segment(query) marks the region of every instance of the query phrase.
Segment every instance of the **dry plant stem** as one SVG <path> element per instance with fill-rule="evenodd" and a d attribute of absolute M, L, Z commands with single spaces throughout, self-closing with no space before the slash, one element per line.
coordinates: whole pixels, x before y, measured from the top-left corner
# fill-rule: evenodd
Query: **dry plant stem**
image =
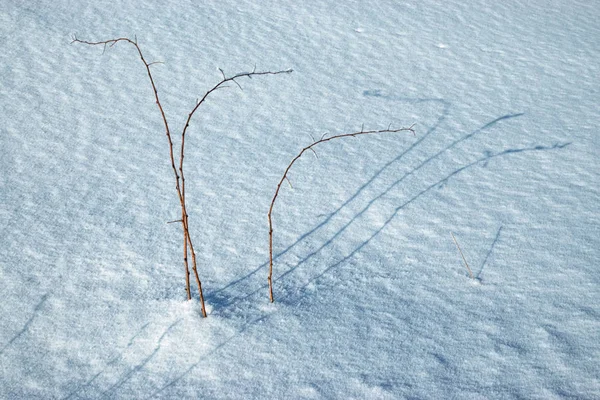
<path fill-rule="evenodd" d="M 169 146 L 169 155 L 176 182 L 176 187 L 182 211 L 182 221 L 184 241 L 184 265 L 186 277 L 186 290 L 188 299 L 191 299 L 191 293 L 189 281 L 189 267 L 187 257 L 188 252 L 187 249 L 188 244 L 192 257 L 193 267 L 196 277 L 202 309 L 202 315 L 206 318 L 206 313 L 201 285 L 197 272 L 195 255 L 192 242 L 189 234 L 185 198 L 184 193 L 180 185 L 180 176 L 177 171 L 174 155 L 173 144 L 171 133 L 164 110 L 160 101 L 155 83 L 150 70 L 150 66 L 155 63 L 148 63 L 145 59 L 141 50 L 136 41 L 126 38 L 120 38 L 97 42 L 84 41 L 74 38 L 72 42 L 80 43 L 90 45 L 102 45 L 106 48 L 107 45 L 111 47 L 120 42 L 127 42 L 133 45 L 136 49 L 146 69 L 155 97 L 156 103 L 159 109 L 165 128 Z"/>
<path fill-rule="evenodd" d="M 384 133 L 406 132 L 407 131 L 415 134 L 414 125 L 407 128 L 375 130 L 368 131 L 360 130 L 362 131 L 346 134 L 342 134 L 329 137 L 322 136 L 320 140 L 314 140 L 312 144 L 302 149 L 299 153 L 288 165 L 278 184 L 274 195 L 271 202 L 268 214 L 269 230 L 269 272 L 268 276 L 269 294 L 270 301 L 274 303 L 273 286 L 273 235 L 272 212 L 282 184 L 285 180 L 289 181 L 287 176 L 292 166 L 305 152 L 310 150 L 316 155 L 314 147 L 322 143 L 341 138 L 348 137 L 355 137 L 361 135 Z"/>
<path fill-rule="evenodd" d="M 236 80 L 237 78 L 246 77 L 250 78 L 255 75 L 274 75 L 293 72 L 292 68 L 287 70 L 273 72 L 269 71 L 263 72 L 257 72 L 255 71 L 247 73 L 241 73 L 228 78 L 227 79 L 223 73 L 223 79 L 212 88 L 205 93 L 201 100 L 197 101 L 196 105 L 189 114 L 182 132 L 180 155 L 179 170 L 181 175 L 182 185 L 181 192 L 185 198 L 185 179 L 183 171 L 184 156 L 186 132 L 190 124 L 191 119 L 200 106 L 212 92 L 224 87 L 225 83 L 233 81 L 239 86 Z"/>
<path fill-rule="evenodd" d="M 184 231 L 183 240 L 183 248 L 184 260 L 185 272 L 186 292 L 188 301 L 191 300 L 190 279 L 190 275 L 188 261 L 187 257 L 188 255 L 188 245 L 187 247 L 188 240 L 187 236 Z"/>
<path fill-rule="evenodd" d="M 199 276 L 197 269 L 197 265 L 196 254 L 192 243 L 189 236 L 188 216 L 186 212 L 184 220 L 184 227 L 185 233 L 184 233 L 187 237 L 190 250 L 192 257 L 192 269 L 194 273 L 197 286 L 198 286 L 199 296 L 202 312 L 203 317 L 206 317 L 206 311 L 201 282 Z"/>
<path fill-rule="evenodd" d="M 474 277 L 470 268 L 462 251 L 453 233 L 451 232 L 450 232 L 453 239 L 461 255 L 465 265 L 468 271 L 469 275 L 471 279 L 474 279 Z"/>
<path fill-rule="evenodd" d="M 201 282 L 198 276 L 196 255 L 190 235 L 189 224 L 189 217 L 187 211 L 185 191 L 185 177 L 183 165 L 184 163 L 185 143 L 186 133 L 193 116 L 200 106 L 211 93 L 221 88 L 226 88 L 225 83 L 232 82 L 242 89 L 236 79 L 244 77 L 250 78 L 257 75 L 274 75 L 293 72 L 292 69 L 277 71 L 269 71 L 257 72 L 255 69 L 251 72 L 237 74 L 231 77 L 227 78 L 222 70 L 223 79 L 205 93 L 201 100 L 197 102 L 195 106 L 189 114 L 182 132 L 179 163 L 179 168 L 176 167 L 172 137 L 165 113 L 159 99 L 156 87 L 150 70 L 150 66 L 161 62 L 155 62 L 147 63 L 137 42 L 127 38 L 120 38 L 97 42 L 82 41 L 74 37 L 72 43 L 76 42 L 91 45 L 103 45 L 105 50 L 107 46 L 111 47 L 120 42 L 127 42 L 134 45 L 145 67 L 153 89 L 157 105 L 160 111 L 166 131 L 166 135 L 168 139 L 170 159 L 176 182 L 176 187 L 181 207 L 182 216 L 181 220 L 172 222 L 181 222 L 183 231 L 184 241 L 183 251 L 184 255 L 184 262 L 186 281 L 186 291 L 188 300 L 191 300 L 190 279 L 190 274 L 188 258 L 188 248 L 192 258 L 192 268 L 198 288 L 200 301 L 202 310 L 202 315 L 206 318 L 206 311 Z"/>
<path fill-rule="evenodd" d="M 200 106 L 210 94 L 219 89 L 227 86 L 223 86 L 228 82 L 234 82 L 237 86 L 241 88 L 237 82 L 236 79 L 244 77 L 250 78 L 256 75 L 275 75 L 294 72 L 292 69 L 271 72 L 273 71 L 256 72 L 240 73 L 228 78 L 224 74 L 222 69 L 223 79 L 205 93 L 201 99 L 197 102 L 195 106 L 189 114 L 184 127 L 182 133 L 179 169 L 179 173 L 181 177 L 181 191 L 185 200 L 185 177 L 183 168 L 186 132 L 190 124 L 191 119 Z M 201 292 L 201 285 L 197 271 L 196 265 L 195 254 L 193 250 L 193 246 L 190 241 L 190 246 L 192 250 L 193 269 L 199 290 Z M 188 216 L 186 212 L 183 218 L 187 227 L 188 222 Z M 202 306 L 204 310 L 204 300 L 202 295 L 200 295 Z M 185 210 L 185 201 L 184 202 L 184 212 Z"/>

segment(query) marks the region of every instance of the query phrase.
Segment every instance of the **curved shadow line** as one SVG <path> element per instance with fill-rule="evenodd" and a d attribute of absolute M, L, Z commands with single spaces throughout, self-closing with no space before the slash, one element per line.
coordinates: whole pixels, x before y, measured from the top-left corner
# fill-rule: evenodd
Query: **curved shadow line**
<path fill-rule="evenodd" d="M 424 161 L 412 170 L 406 173 L 398 180 L 387 187 L 384 191 L 374 198 L 336 233 L 320 247 L 307 255 L 292 268 L 275 278 L 272 282 L 277 282 L 284 278 L 296 270 L 303 264 L 334 241 L 338 237 L 355 221 L 362 215 L 369 210 L 374 203 L 401 183 L 407 178 L 412 175 L 447 151 L 450 150 L 459 144 L 492 127 L 499 122 L 523 116 L 524 112 L 523 113 L 507 114 L 500 117 L 496 118 L 477 129 L 457 139 L 441 150 Z M 248 299 L 267 286 L 263 285 L 249 294 L 242 297 L 235 297 L 224 303 L 223 306 L 228 306 L 242 300 Z M 424 140 L 424 138 L 436 129 L 438 124 L 429 130 L 427 134 L 384 167 L 385 169 L 393 162 L 398 160 Z M 265 263 L 249 274 L 244 277 L 237 280 L 216 292 L 210 293 L 213 295 L 230 287 L 249 277 L 269 263 Z M 286 253 L 290 248 L 294 246 L 301 240 L 325 224 L 330 218 L 318 225 L 281 253 L 279 255 Z M 499 155 L 487 154 L 482 159 L 475 162 L 476 163 L 490 159 Z M 451 174 L 434 185 L 442 184 L 452 176 Z M 351 201 L 349 200 L 336 210 L 336 213 Z M 512 149 L 498 154 L 504 154 L 511 151 L 519 151 L 519 149 Z M 443 114 L 438 121 L 441 122 L 445 116 Z M 421 191 L 413 200 L 423 194 Z M 368 181 L 373 182 L 374 177 Z M 473 166 L 470 163 L 467 167 Z"/>
<path fill-rule="evenodd" d="M 228 344 L 245 331 L 254 325 L 268 318 L 271 315 L 264 315 L 253 320 L 245 324 L 241 329 L 231 336 L 223 341 L 212 350 L 202 359 L 193 364 L 184 371 L 178 376 L 166 384 L 154 391 L 153 393 L 143 399 L 146 400 L 152 398 L 160 393 L 173 386 L 182 379 L 201 363 L 200 362 L 204 360 L 209 357 Z"/>
<path fill-rule="evenodd" d="M 158 341 L 157 345 L 154 349 L 151 354 L 134 367 L 114 384 L 100 395 L 107 397 L 110 393 L 115 391 L 122 387 L 134 374 L 142 370 L 156 355 L 160 350 L 162 342 L 168 333 L 178 324 L 183 320 L 179 319 L 174 322 L 163 332 Z"/>
<path fill-rule="evenodd" d="M 494 154 L 489 154 L 456 170 L 444 178 L 429 186 L 395 209 L 391 216 L 385 221 L 383 225 L 372 234 L 368 239 L 355 249 L 347 256 L 326 269 L 321 273 L 310 280 L 300 288 L 300 291 L 304 289 L 311 283 L 317 280 L 333 269 L 345 262 L 361 250 L 385 229 L 400 211 L 437 186 L 445 184 L 453 177 L 470 168 L 478 164 L 487 162 L 494 158 L 522 152 L 528 152 L 545 151 L 564 148 L 570 145 L 571 141 L 567 143 L 557 144 L 550 146 L 539 146 L 524 148 L 510 149 Z M 299 264 L 276 279 L 278 281 L 299 267 L 300 264 L 306 260 L 306 258 L 299 263 Z M 242 300 L 250 297 L 268 286 L 264 285 L 242 299 Z M 315 254 L 312 252 L 309 257 Z"/>
<path fill-rule="evenodd" d="M 370 237 L 347 256 L 329 267 L 321 273 L 310 280 L 306 284 L 302 286 L 300 290 L 304 290 L 309 284 L 317 280 L 352 257 L 368 244 L 386 228 L 397 215 L 402 210 L 422 196 L 442 184 L 445 184 L 453 177 L 476 165 L 485 163 L 494 158 L 518 153 L 529 152 L 546 151 L 565 148 L 572 143 L 557 144 L 550 146 L 539 146 L 524 148 L 509 149 L 495 154 L 489 154 L 466 165 L 456 170 L 437 182 L 429 186 L 395 209 L 392 215 L 386 220 L 382 226 L 373 233 Z M 207 358 L 223 348 L 241 334 L 252 326 L 266 319 L 271 315 L 266 315 L 256 319 L 245 325 L 238 332 L 222 342 L 206 355 Z M 144 399 L 150 399 L 172 387 L 199 365 L 203 358 L 190 366 L 178 376 L 149 395 Z M 495 238 L 497 239 L 502 228 L 501 226 Z M 258 290 L 245 297 L 249 297 L 259 291 Z M 264 284 L 263 288 L 268 286 Z"/>
<path fill-rule="evenodd" d="M 102 370 L 96 374 L 84 384 L 79 386 L 75 389 L 67 396 L 61 399 L 63 400 L 67 400 L 76 395 L 79 397 L 78 393 L 83 390 L 89 386 L 112 365 L 121 360 L 122 360 L 125 353 L 133 344 L 135 339 L 150 325 L 150 321 L 144 325 L 130 338 L 128 343 L 124 349 L 120 353 L 120 354 L 107 362 Z"/>
<path fill-rule="evenodd" d="M 26 322 L 20 331 L 15 334 L 12 339 L 5 344 L 0 351 L 0 357 L 4 353 L 6 349 L 22 336 L 22 335 L 26 333 L 31 325 L 38 314 L 41 308 L 47 299 L 49 294 L 45 294 L 35 307 L 32 315 Z"/>
<path fill-rule="evenodd" d="M 300 236 L 297 240 L 282 251 L 274 255 L 274 261 L 287 253 L 305 239 L 327 224 L 330 220 L 355 199 L 385 171 L 393 164 L 398 161 L 415 148 L 434 132 L 438 129 L 449 113 L 451 105 L 452 104 L 441 98 L 429 98 L 415 99 L 398 97 L 393 100 L 416 104 L 427 102 L 441 103 L 443 107 L 442 114 L 433 125 L 429 128 L 427 132 L 408 148 L 400 154 L 388 162 L 368 180 L 348 199 L 313 228 Z M 246 280 L 268 265 L 267 261 L 249 273 L 244 276 L 233 281 L 221 288 L 206 294 L 208 298 L 226 290 Z M 382 97 L 374 95 L 369 91 L 362 92 L 365 96 Z"/>
<path fill-rule="evenodd" d="M 502 116 L 489 122 L 480 128 L 454 141 L 446 147 L 424 161 L 412 170 L 404 174 L 400 179 L 393 183 L 381 193 L 374 198 L 327 241 L 316 250 L 310 253 L 304 258 L 293 268 L 280 275 L 275 281 L 282 278 L 291 273 L 310 258 L 329 245 L 356 221 L 360 217 L 369 210 L 374 203 L 381 198 L 389 193 L 393 189 L 401 183 L 407 178 L 417 172 L 432 161 L 437 158 L 445 152 L 451 149 L 460 143 L 467 140 L 477 134 L 493 126 L 500 121 L 518 117 L 525 115 L 522 113 L 512 114 Z"/>
<path fill-rule="evenodd" d="M 382 226 L 378 229 L 364 242 L 350 253 L 350 254 L 326 269 L 321 273 L 308 281 L 300 290 L 304 290 L 309 284 L 317 280 L 336 267 L 348 260 L 367 245 L 387 227 L 400 211 L 412 203 L 420 197 L 439 185 L 446 184 L 448 180 L 466 170 L 478 164 L 486 162 L 494 158 L 518 153 L 544 151 L 562 149 L 570 145 L 572 142 L 557 144 L 550 146 L 537 146 L 533 147 L 509 149 L 495 154 L 489 154 L 458 169 L 453 172 L 444 178 L 429 186 L 401 205 L 396 208 L 390 217 L 386 220 Z"/>

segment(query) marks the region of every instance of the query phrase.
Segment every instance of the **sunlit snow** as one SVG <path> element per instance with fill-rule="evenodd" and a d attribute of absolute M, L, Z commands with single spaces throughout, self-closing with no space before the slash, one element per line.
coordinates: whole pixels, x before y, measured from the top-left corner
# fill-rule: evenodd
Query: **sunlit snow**
<path fill-rule="evenodd" d="M 1 1 L 0 6 L 0 399 L 267 399 L 525 399 L 600 399 L 600 8 L 596 1 L 312 1 Z M 292 74 L 241 79 L 238 86 L 214 92 L 191 121 L 186 144 L 186 186 L 189 217 L 209 314 L 203 320 L 197 300 L 185 301 L 181 226 L 172 222 L 181 216 L 162 122 L 145 69 L 133 46 L 122 43 L 105 49 L 70 43 L 73 34 L 85 41 L 135 37 L 150 62 L 157 89 L 176 140 L 195 101 L 222 78 L 242 71 L 294 69 Z M 316 137 L 413 125 L 417 131 L 342 139 L 325 143 L 296 162 L 274 208 L 275 304 L 268 303 L 267 279 L 269 254 L 267 213 L 275 188 L 290 160 Z M 473 273 L 472 281 L 450 233 L 456 238 Z"/>

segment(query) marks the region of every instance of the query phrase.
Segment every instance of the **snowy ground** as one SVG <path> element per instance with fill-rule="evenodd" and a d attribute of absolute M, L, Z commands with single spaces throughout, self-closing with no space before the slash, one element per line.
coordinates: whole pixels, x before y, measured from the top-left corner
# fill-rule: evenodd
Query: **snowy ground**
<path fill-rule="evenodd" d="M 600 134 L 600 4 L 596 1 L 321 1 L 99 1 L 91 2 L 2 0 L 0 10 L 0 399 L 63 398 L 331 398 L 600 399 Z M 152 69 L 171 127 L 178 133 L 197 98 L 221 78 L 219 67 L 227 73 L 294 68 L 294 74 L 241 81 L 244 91 L 234 88 L 213 94 L 192 123 L 186 157 L 190 221 L 210 316 L 202 320 L 197 302 L 185 302 L 180 227 L 165 223 L 178 218 L 178 206 L 163 128 L 144 69 L 132 46 L 121 44 L 107 50 L 69 43 L 72 34 L 89 41 L 136 35 L 149 61 L 163 61 Z M 289 175 L 294 189 L 284 186 L 275 209 L 275 304 L 267 302 L 268 229 L 266 215 L 275 187 L 290 159 L 317 135 L 397 127 L 416 123 L 417 136 L 404 133 L 331 141 L 300 160 Z M 455 233 L 477 279 L 470 281 L 449 232 Z"/>

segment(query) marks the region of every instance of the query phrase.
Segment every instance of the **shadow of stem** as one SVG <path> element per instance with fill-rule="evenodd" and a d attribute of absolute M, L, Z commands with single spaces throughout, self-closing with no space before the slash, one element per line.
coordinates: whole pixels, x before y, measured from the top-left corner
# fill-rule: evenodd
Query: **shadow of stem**
<path fill-rule="evenodd" d="M 415 99 L 398 97 L 389 99 L 411 104 L 428 103 L 440 104 L 442 108 L 441 114 L 436 121 L 427 131 L 424 135 L 420 136 L 418 140 L 396 157 L 388 162 L 362 185 L 355 193 L 317 225 L 313 228 L 301 235 L 297 240 L 282 251 L 274 255 L 273 260 L 275 261 L 293 249 L 327 224 L 371 185 L 388 169 L 421 144 L 425 140 L 437 130 L 446 119 L 450 110 L 451 104 L 444 99 L 434 98 L 419 98 Z M 207 298 L 211 299 L 212 305 L 226 306 L 231 304 L 236 301 L 218 300 L 220 298 L 219 293 L 223 292 L 249 279 L 261 270 L 269 265 L 269 262 L 262 264 L 246 275 L 233 281 L 221 288 L 207 294 Z M 374 97 L 384 97 L 376 91 L 372 93 L 366 90 L 363 95 Z M 504 116 L 487 124 L 481 129 L 483 129 L 508 116 Z"/>

